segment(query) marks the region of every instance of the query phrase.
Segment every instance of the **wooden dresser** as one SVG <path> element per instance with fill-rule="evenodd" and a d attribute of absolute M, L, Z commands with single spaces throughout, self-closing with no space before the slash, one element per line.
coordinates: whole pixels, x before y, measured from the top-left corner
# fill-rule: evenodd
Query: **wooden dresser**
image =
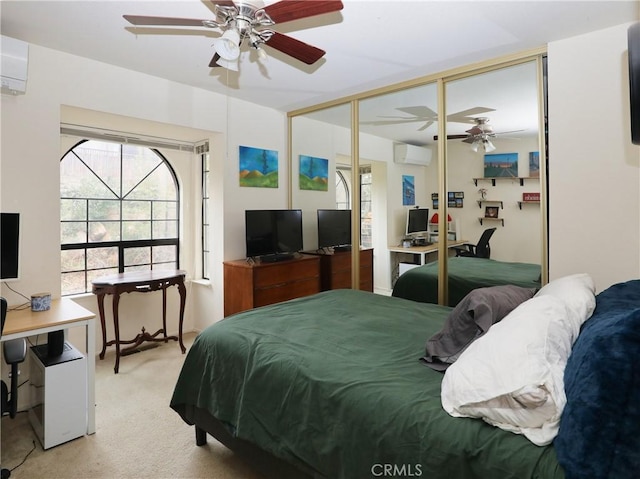
<path fill-rule="evenodd" d="M 312 253 L 318 255 L 321 260 L 321 287 L 322 291 L 337 289 L 347 289 L 351 288 L 351 251 L 344 251 L 331 254 Z M 373 292 L 373 248 L 360 249 L 360 285 L 359 289 Z"/>
<path fill-rule="evenodd" d="M 257 263 L 251 264 L 244 259 L 224 262 L 224 316 L 253 308 L 313 294 L 321 291 L 320 257 L 311 255 L 300 255 L 295 259 L 270 263 Z"/>

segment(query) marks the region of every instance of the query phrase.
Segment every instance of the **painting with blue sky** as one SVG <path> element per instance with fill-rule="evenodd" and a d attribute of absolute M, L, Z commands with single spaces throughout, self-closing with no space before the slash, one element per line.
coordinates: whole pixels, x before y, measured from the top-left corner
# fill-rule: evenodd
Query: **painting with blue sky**
<path fill-rule="evenodd" d="M 415 205 L 415 179 L 413 175 L 402 175 L 402 199 L 403 205 Z"/>
<path fill-rule="evenodd" d="M 257 187 L 278 188 L 278 152 L 273 150 L 269 150 L 245 146 L 239 146 L 239 176 L 240 186 L 247 187 Z"/>
<path fill-rule="evenodd" d="M 499 154 L 484 154 L 484 177 L 487 178 L 510 177 L 518 177 L 518 153 L 503 153 Z"/>
<path fill-rule="evenodd" d="M 328 191 L 328 160 L 326 159 L 303 155 L 299 155 L 299 186 L 301 190 Z"/>

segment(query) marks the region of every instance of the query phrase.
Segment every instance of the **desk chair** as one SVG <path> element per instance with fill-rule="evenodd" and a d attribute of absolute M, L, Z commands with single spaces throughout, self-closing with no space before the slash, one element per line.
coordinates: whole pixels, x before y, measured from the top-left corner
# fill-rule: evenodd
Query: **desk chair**
<path fill-rule="evenodd" d="M 491 228 L 485 229 L 476 245 L 470 244 L 466 244 L 462 246 L 454 248 L 458 257 L 465 257 L 490 258 L 491 249 L 490 248 L 489 241 L 496 229 L 495 227 Z"/>
<path fill-rule="evenodd" d="M 14 419 L 17 413 L 18 394 L 18 364 L 24 361 L 26 356 L 26 339 L 23 338 L 7 341 L 3 343 L 5 361 L 11 366 L 11 389 L 9 391 L 5 382 L 1 380 L 1 390 L 0 407 L 2 416 L 8 413 Z M 0 337 L 2 334 L 6 318 L 7 308 L 7 303 L 5 298 L 0 297 L 0 316 L 1 320 L 0 327 Z M 5 479 L 10 476 L 10 470 L 2 468 L 0 478 Z"/>

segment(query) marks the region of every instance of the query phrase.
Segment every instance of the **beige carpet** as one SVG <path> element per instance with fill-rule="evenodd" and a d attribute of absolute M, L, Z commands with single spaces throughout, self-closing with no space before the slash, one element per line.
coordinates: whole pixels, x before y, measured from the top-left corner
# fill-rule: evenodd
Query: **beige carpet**
<path fill-rule="evenodd" d="M 244 464 L 230 451 L 210 436 L 205 447 L 196 447 L 194 428 L 185 424 L 168 405 L 184 358 L 176 342 L 172 342 L 121 358 L 119 375 L 113 373 L 114 355 L 110 351 L 103 360 L 96 359 L 96 434 L 83 437 L 44 451 L 32 430 L 25 412 L 12 421 L 9 417 L 2 418 L 2 467 L 13 469 L 11 478 L 23 479 L 48 478 L 201 478 L 224 479 L 264 479 L 258 473 Z M 192 344 L 195 334 L 189 334 L 184 337 L 187 348 Z M 22 465 L 17 466 L 33 448 L 33 441 L 37 446 Z M 28 391 L 25 385 L 20 390 Z"/>

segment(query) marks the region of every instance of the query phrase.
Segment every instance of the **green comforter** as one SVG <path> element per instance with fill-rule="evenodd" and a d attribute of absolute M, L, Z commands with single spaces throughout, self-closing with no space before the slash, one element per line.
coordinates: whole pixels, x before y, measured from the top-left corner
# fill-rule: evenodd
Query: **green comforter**
<path fill-rule="evenodd" d="M 540 287 L 541 268 L 537 264 L 506 262 L 482 258 L 462 257 L 450 257 L 448 261 L 448 285 L 449 293 L 448 304 L 453 307 L 472 290 L 478 288 L 510 284 L 529 288 Z M 438 304 L 438 262 L 433 262 L 410 270 L 401 275 L 395 283 L 392 296 L 428 303 Z"/>
<path fill-rule="evenodd" d="M 440 388 L 442 374 L 422 365 L 418 359 L 424 352 L 425 341 L 440 328 L 450 308 L 352 290 L 336 290 L 237 314 L 210 326 L 197 337 L 186 358 L 171 401 L 171 407 L 181 415 L 188 404 L 208 411 L 230 426 L 232 433 L 291 463 L 305 466 L 326 479 L 359 479 L 381 477 L 383 471 L 395 471 L 395 477 L 512 479 L 564 477 L 552 446 L 537 447 L 523 437 L 496 428 L 476 419 L 450 417 L 440 406 Z"/>

